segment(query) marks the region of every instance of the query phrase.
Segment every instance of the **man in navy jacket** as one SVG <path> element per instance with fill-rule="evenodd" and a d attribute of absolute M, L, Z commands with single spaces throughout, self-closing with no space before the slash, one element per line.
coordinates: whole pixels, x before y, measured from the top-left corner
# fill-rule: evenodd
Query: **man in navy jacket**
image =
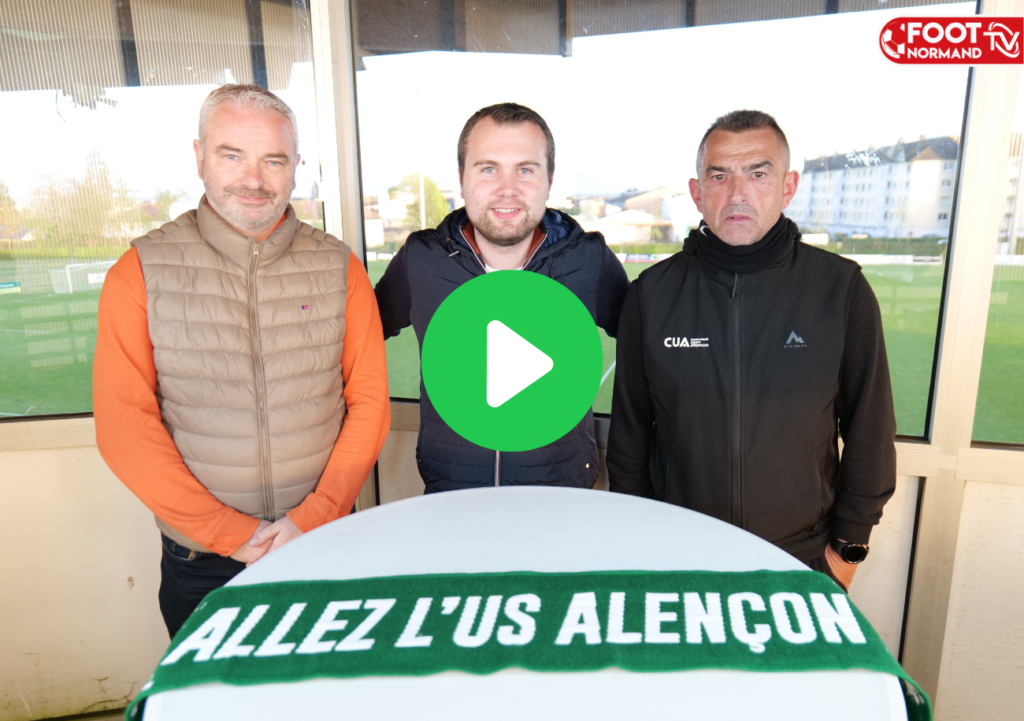
<path fill-rule="evenodd" d="M 619 310 L 629 284 L 624 270 L 599 233 L 586 233 L 571 216 L 546 207 L 554 171 L 555 143 L 546 122 L 536 112 L 517 104 L 507 103 L 482 108 L 468 120 L 459 138 L 458 159 L 462 193 L 466 206 L 448 215 L 437 228 L 413 232 L 388 267 L 375 289 L 386 339 L 412 324 L 421 347 L 427 326 L 440 304 L 461 284 L 493 270 L 523 270 L 545 275 L 563 284 L 579 297 L 596 321 L 612 337 L 616 336 Z M 421 382 L 421 419 L 416 461 L 428 492 L 500 485 L 546 485 L 591 488 L 597 480 L 599 465 L 591 411 L 565 437 L 530 452 L 501 452 L 485 449 L 460 437 L 438 416 Z"/>

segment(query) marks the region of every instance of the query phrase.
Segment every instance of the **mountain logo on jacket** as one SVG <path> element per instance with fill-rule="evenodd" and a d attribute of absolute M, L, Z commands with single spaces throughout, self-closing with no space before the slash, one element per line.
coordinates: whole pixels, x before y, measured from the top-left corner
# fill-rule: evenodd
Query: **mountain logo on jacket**
<path fill-rule="evenodd" d="M 798 336 L 795 331 L 791 331 L 789 336 L 783 347 L 786 348 L 805 348 L 807 345 L 802 337 Z"/>
<path fill-rule="evenodd" d="M 706 337 L 702 338 L 690 337 L 692 338 L 682 337 L 666 337 L 662 344 L 667 348 L 709 348 L 709 339 Z"/>

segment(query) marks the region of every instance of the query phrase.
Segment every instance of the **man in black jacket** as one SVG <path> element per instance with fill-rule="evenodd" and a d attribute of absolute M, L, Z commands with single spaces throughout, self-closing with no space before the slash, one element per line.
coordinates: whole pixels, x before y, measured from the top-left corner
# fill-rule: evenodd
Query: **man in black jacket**
<path fill-rule="evenodd" d="M 424 334 L 438 306 L 461 284 L 492 270 L 524 270 L 539 273 L 562 283 L 580 298 L 595 320 L 611 337 L 616 335 L 619 310 L 629 284 L 624 270 L 599 233 L 586 233 L 569 215 L 545 207 L 554 171 L 554 142 L 547 124 L 535 111 L 509 102 L 481 109 L 468 120 L 458 142 L 458 162 L 464 207 L 448 215 L 437 228 L 414 232 L 395 256 L 375 289 L 386 339 L 412 324 L 422 349 Z M 591 411 L 567 435 L 545 447 L 523 452 L 502 452 L 485 449 L 460 437 L 438 416 L 421 381 L 421 418 L 416 458 L 427 493 L 482 486 L 534 484 L 592 488 L 598 476 L 599 464 Z"/>
<path fill-rule="evenodd" d="M 895 418 L 880 312 L 874 293 L 856 263 L 800 242 L 800 230 L 781 213 L 796 192 L 799 174 L 789 171 L 789 150 L 785 135 L 771 116 L 757 111 L 736 111 L 717 119 L 702 139 L 697 160 L 698 178 L 690 181 L 690 192 L 705 221 L 688 236 L 681 253 L 645 271 L 632 285 L 622 308 L 607 462 L 611 490 L 668 501 L 728 521 L 766 539 L 848 587 L 857 563 L 866 555 L 869 536 L 895 486 Z"/>

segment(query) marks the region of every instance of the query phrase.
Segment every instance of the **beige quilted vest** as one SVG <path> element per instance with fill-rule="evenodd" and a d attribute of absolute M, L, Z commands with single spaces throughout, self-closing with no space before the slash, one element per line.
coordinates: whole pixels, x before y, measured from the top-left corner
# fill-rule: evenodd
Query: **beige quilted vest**
<path fill-rule="evenodd" d="M 157 374 L 156 393 L 163 422 L 190 472 L 223 503 L 251 516 L 274 521 L 302 502 L 315 489 L 337 439 L 345 414 L 341 360 L 344 339 L 349 248 L 332 236 L 298 221 L 289 205 L 283 225 L 260 244 L 238 233 L 209 207 L 204 196 L 198 208 L 132 242 L 140 256 L 146 286 L 149 331 Z M 156 519 L 161 531 L 176 542 L 199 552 L 207 549 Z"/>

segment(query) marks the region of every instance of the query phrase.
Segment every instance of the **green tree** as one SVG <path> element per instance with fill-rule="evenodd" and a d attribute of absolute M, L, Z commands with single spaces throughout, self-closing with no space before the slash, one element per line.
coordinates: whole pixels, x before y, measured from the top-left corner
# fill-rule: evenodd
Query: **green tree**
<path fill-rule="evenodd" d="M 31 203 L 31 224 L 43 246 L 94 247 L 106 245 L 113 239 L 124 241 L 138 234 L 139 226 L 145 219 L 138 206 L 138 201 L 122 180 L 113 178 L 98 152 L 94 150 L 87 157 L 86 171 L 83 178 L 52 178 L 33 191 Z"/>
<path fill-rule="evenodd" d="M 182 191 L 159 190 L 151 204 L 157 209 L 158 213 L 156 220 L 164 222 L 168 222 L 173 219 L 170 216 L 170 208 L 179 200 L 185 197 L 186 193 Z"/>
<path fill-rule="evenodd" d="M 14 199 L 9 195 L 9 191 L 6 185 L 0 180 L 0 228 L 5 228 L 8 233 L 16 233 L 22 226 L 22 214 L 17 208 Z"/>
<path fill-rule="evenodd" d="M 449 207 L 446 199 L 435 182 L 424 175 L 423 180 L 423 194 L 426 200 L 425 209 L 426 228 L 436 227 L 449 213 Z M 415 200 L 407 206 L 406 226 L 417 230 L 422 229 L 420 215 L 420 177 L 417 173 L 405 176 L 400 184 L 389 188 L 389 198 L 394 199 L 401 193 L 411 193 Z"/>

